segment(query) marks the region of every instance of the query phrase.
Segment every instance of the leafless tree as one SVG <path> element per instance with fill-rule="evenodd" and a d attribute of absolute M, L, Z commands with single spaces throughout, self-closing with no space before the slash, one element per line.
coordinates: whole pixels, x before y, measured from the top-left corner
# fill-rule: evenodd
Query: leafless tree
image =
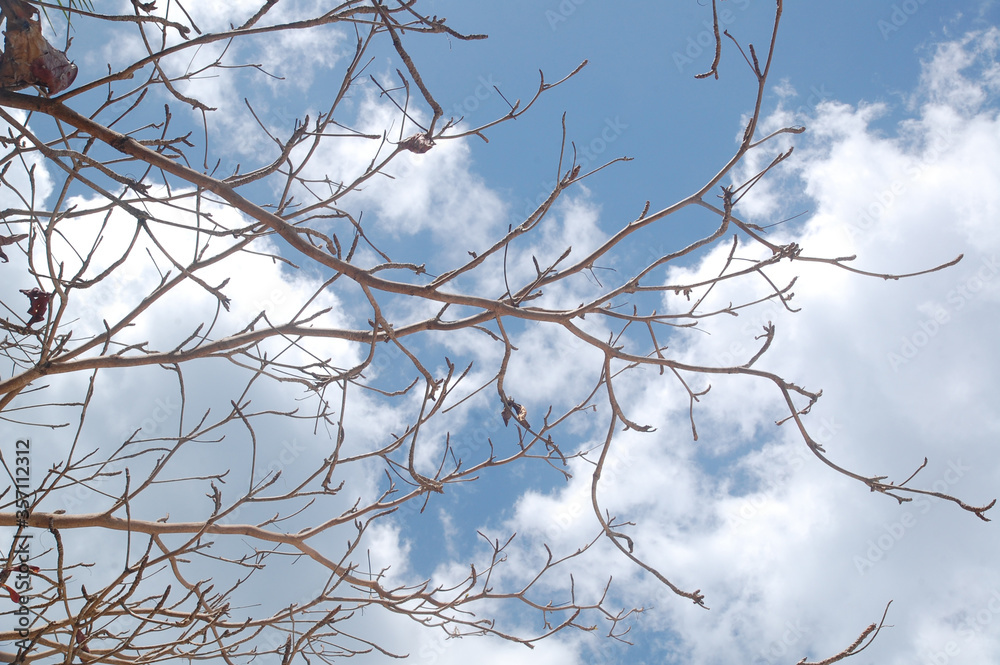
<path fill-rule="evenodd" d="M 390 178 L 398 164 L 454 141 L 488 139 L 492 128 L 528 113 L 537 99 L 581 70 L 547 79 L 496 119 L 473 128 L 445 113 L 409 51 L 411 38 L 482 39 L 422 13 L 417 0 L 345 0 L 320 15 L 288 19 L 268 0 L 253 15 L 231 17 L 231 30 L 203 34 L 177 1 L 167 11 L 133 0 L 134 13 L 117 17 L 84 4 L 1 0 L 6 42 L 0 66 L 0 117 L 6 123 L 0 184 L 22 202 L 2 212 L 3 327 L 0 419 L 21 432 L 33 427 L 36 452 L 52 430 L 68 441 L 55 462 L 24 484 L 9 450 L 3 460 L 13 484 L 4 492 L 0 524 L 16 533 L 1 576 L 12 602 L 0 638 L 13 646 L 0 660 L 132 663 L 173 662 L 183 658 L 245 663 L 253 655 L 276 654 L 283 663 L 390 651 L 376 636 L 354 628 L 362 612 L 389 612 L 452 635 L 492 635 L 529 645 L 570 627 L 622 638 L 633 610 L 610 607 L 606 595 L 583 597 L 559 570 L 599 541 L 609 543 L 677 595 L 704 606 L 701 590 L 682 588 L 635 554 L 627 517 L 613 517 L 601 503 L 601 478 L 618 430 L 650 430 L 616 397 L 615 384 L 634 371 L 675 382 L 691 403 L 691 433 L 697 438 L 695 409 L 712 374 L 742 374 L 773 387 L 787 403 L 786 419 L 813 454 L 830 468 L 902 503 L 919 493 L 954 503 L 985 520 L 988 508 L 881 476 L 867 477 L 838 466 L 810 434 L 805 414 L 821 395 L 756 366 L 776 335 L 773 324 L 763 328 L 749 357 L 729 366 L 685 364 L 662 342 L 676 327 L 694 327 L 769 300 L 791 310 L 792 284 L 774 284 L 767 275 L 778 262 L 821 262 L 871 278 L 899 279 L 854 268 L 851 257 L 816 257 L 797 245 L 773 244 L 763 229 L 734 215 L 734 205 L 792 151 L 775 151 L 768 167 L 740 185 L 725 184 L 749 151 L 768 151 L 776 136 L 804 131 L 794 126 L 760 137 L 758 124 L 781 19 L 781 0 L 763 52 L 717 31 L 716 79 L 724 39 L 738 45 L 757 84 L 749 121 L 737 150 L 696 192 L 659 211 L 646 205 L 586 255 L 540 253 L 533 244 L 562 194 L 617 160 L 585 172 L 564 129 L 552 189 L 533 213 L 452 265 L 395 260 L 355 199 L 359 190 Z M 514 463 L 547 464 L 564 473 L 571 458 L 591 460 L 594 540 L 570 552 L 549 552 L 526 584 L 511 586 L 502 575 L 509 540 L 487 538 L 492 555 L 471 563 L 464 578 L 400 586 L 372 566 L 368 533 L 376 523 L 421 511 L 435 495 Z M 276 129 L 247 102 L 272 158 L 245 171 L 213 151 L 221 132 L 208 105 L 191 95 L 188 84 L 201 77 L 268 72 L 232 59 L 224 45 L 334 27 L 354 36 L 353 50 L 327 100 L 308 100 L 327 109 Z M 571 409 L 530 409 L 508 377 L 516 330 L 547 329 L 595 363 L 594 382 Z M 109 410 L 106 385 L 143 371 L 169 381 L 178 403 L 160 429 L 128 427 L 116 437 L 92 422 L 92 412 Z M 656 256 L 611 283 L 594 277 L 625 245 L 688 207 L 718 220 L 710 235 Z M 52 45 L 43 34 L 44 17 L 76 28 L 139 36 L 146 53 L 127 66 L 77 73 L 72 45 Z M 285 318 L 269 307 L 241 319 L 231 294 L 252 288 L 253 261 L 301 276 L 312 288 Z M 270 432 L 283 422 L 329 436 L 307 472 L 280 470 L 281 445 Z M 295 565 L 316 581 L 311 595 L 284 606 L 249 605 L 247 592 Z M 718 243 L 731 243 L 729 258 L 707 282 L 664 284 L 655 277 L 666 267 Z M 389 126 L 346 125 L 353 92 L 373 88 L 397 110 Z M 702 305 L 712 289 L 743 279 L 763 279 L 771 290 L 759 299 L 705 312 Z M 582 451 L 563 442 L 567 422 L 589 411 L 606 416 L 604 442 Z M 496 365 L 487 368 L 444 356 L 442 340 L 463 334 L 492 344 Z M 347 143 L 366 147 L 369 161 L 344 178 L 317 171 L 318 156 Z M 475 446 L 463 449 L 454 440 L 484 408 L 503 420 Z M 528 635 L 503 621 L 511 606 L 538 613 L 545 629 Z M 207 397 L 191 379 L 195 372 L 218 372 L 232 391 Z M 152 315 L 188 302 L 177 329 L 155 330 Z M 589 279 L 594 295 L 587 302 L 564 302 L 560 288 Z M 391 82 L 369 72 L 372 58 L 389 54 L 398 68 Z M 132 275 L 156 273 L 149 291 L 124 304 Z M 204 118 L 199 132 L 175 131 L 177 108 Z M 666 292 L 686 296 L 685 308 L 660 313 L 655 300 Z M 828 663 L 850 655 L 877 631 L 873 627 Z M 35 176 L 41 163 L 54 180 L 48 197 Z M 765 259 L 739 260 L 745 247 L 766 247 Z M 217 54 L 207 65 L 190 65 L 199 49 Z M 15 579 L 31 581 L 30 603 L 20 595 Z M 354 424 L 371 408 L 365 438 Z M 563 586 L 562 602 L 546 595 L 556 582 Z M 203 497 L 198 513 L 180 494 Z M 32 537 L 28 559 L 17 547 Z M 379 421 L 389 410 L 404 420 Z"/>

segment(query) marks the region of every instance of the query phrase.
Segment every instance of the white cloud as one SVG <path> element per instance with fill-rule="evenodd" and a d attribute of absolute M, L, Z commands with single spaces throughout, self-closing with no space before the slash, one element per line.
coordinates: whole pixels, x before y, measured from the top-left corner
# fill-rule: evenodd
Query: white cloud
<path fill-rule="evenodd" d="M 994 404 L 997 392 L 996 302 L 1000 297 L 999 194 L 989 185 L 1000 180 L 1000 121 L 985 103 L 996 89 L 996 30 L 940 47 L 926 67 L 910 120 L 899 123 L 898 137 L 885 138 L 870 127 L 893 109 L 871 105 L 822 104 L 787 170 L 756 187 L 740 209 L 756 221 L 779 210 L 790 185 L 801 186 L 817 207 L 802 227 L 776 227 L 771 237 L 798 242 L 809 256 L 859 255 L 856 266 L 891 273 L 920 269 L 965 253 L 965 260 L 949 271 L 897 282 L 854 276 L 830 266 L 783 263 L 767 272 L 780 286 L 797 274 L 795 314 L 764 305 L 731 320 L 705 322 L 712 334 L 677 334 L 671 344 L 685 361 L 738 365 L 753 355 L 760 326 L 772 319 L 779 329 L 775 345 L 760 365 L 825 394 L 806 421 L 833 460 L 855 471 L 904 480 L 927 454 L 931 463 L 912 483 L 984 503 L 1000 484 L 994 445 L 1000 428 Z M 684 589 L 702 588 L 713 611 L 705 613 L 657 586 L 603 543 L 574 563 L 580 590 L 594 594 L 613 573 L 617 599 L 639 598 L 655 608 L 638 627 L 672 635 L 690 663 L 788 661 L 838 652 L 894 598 L 889 622 L 895 625 L 872 649 L 884 663 L 910 663 L 956 649 L 969 662 L 998 657 L 995 548 L 984 525 L 949 503 L 923 499 L 902 506 L 819 464 L 788 425 L 774 429 L 783 407 L 772 386 L 743 378 L 713 377 L 713 389 L 694 409 L 702 440 L 691 442 L 686 393 L 675 380 L 648 372 L 615 383 L 629 414 L 658 428 L 656 434 L 619 434 L 601 484 L 601 504 L 622 519 L 633 520 L 637 551 Z M 398 180 L 374 179 L 352 197 L 352 204 L 374 210 L 380 227 L 403 239 L 425 230 L 442 242 L 442 257 L 460 256 L 506 228 L 502 200 L 476 177 L 467 144 L 443 141 L 425 156 L 404 155 L 388 169 Z M 204 275 L 212 286 L 229 276 L 233 311 L 221 314 L 216 336 L 235 331 L 262 308 L 274 319 L 287 319 L 318 288 L 319 276 L 292 274 L 262 257 L 244 256 Z M 559 492 L 526 491 L 504 525 L 533 547 L 544 540 L 565 554 L 595 535 L 587 462 L 577 461 L 573 479 Z M 529 327 L 515 332 L 519 353 L 508 377 L 519 399 L 567 402 L 586 376 L 580 350 L 562 337 Z M 137 429 L 162 437 L 157 413 L 175 389 L 170 373 L 154 368 L 103 388 L 129 405 L 101 404 L 92 417 L 118 430 Z M 478 640 L 446 641 L 396 617 L 380 625 L 365 619 L 379 637 L 432 663 L 528 659 L 523 647 L 504 644 L 487 652 Z M 154 285 L 160 273 L 143 254 L 108 291 L 94 290 L 71 315 L 79 317 L 76 333 L 96 332 Z M 180 309 L 211 320 L 218 301 L 194 286 L 158 304 L 129 335 L 169 348 L 190 333 Z M 599 210 L 584 197 L 569 199 L 544 222 L 537 252 L 555 256 L 572 243 L 575 257 L 598 242 Z M 368 533 L 377 568 L 389 564 L 396 579 L 412 582 L 412 547 L 401 530 L 387 524 Z M 353 405 L 347 446 L 368 446 L 404 414 L 359 398 Z M 283 448 L 256 466 L 283 468 L 283 486 L 330 451 L 322 437 L 310 437 L 308 450 Z M 324 174 L 340 180 L 365 169 L 375 144 L 358 139 L 324 155 Z M 192 402 L 226 408 L 215 393 L 232 378 L 227 372 L 200 368 L 191 373 Z M 581 643 L 568 636 L 543 643 L 530 660 L 554 663 L 581 661 Z M 445 344 L 473 357 L 495 360 L 498 348 L 481 337 L 459 335 Z M 760 297 L 770 288 L 761 279 L 718 289 L 717 304 Z M 425 429 L 419 468 L 433 468 L 446 431 L 444 423 Z M 509 580 L 530 576 L 541 552 L 517 547 L 510 552 Z M 712 273 L 721 263 L 725 247 L 688 269 L 670 272 L 671 284 Z M 359 114 L 379 130 L 392 124 L 392 107 L 365 98 Z M 350 325 L 353 317 L 336 295 L 324 291 L 313 307 L 330 306 L 329 325 Z M 213 449 L 211 462 L 249 468 L 244 435 L 238 451 Z M 313 345 L 317 354 L 349 364 L 359 351 L 333 342 Z M 371 474 L 352 479 L 343 501 L 373 494 L 379 480 Z M 435 581 L 454 582 L 467 573 L 466 562 L 446 561 L 436 570 Z M 584 282 L 547 297 L 570 304 L 593 290 Z M 128 238 L 107 235 L 101 250 L 105 266 Z M 66 246 L 87 247 L 97 232 L 80 224 Z M 522 278 L 533 269 L 526 253 L 511 258 L 512 276 Z M 205 3 L 197 20 L 213 26 L 222 15 L 218 5 Z M 762 123 L 765 132 L 790 122 L 791 115 L 781 108 Z M 271 426 L 261 432 L 276 440 L 308 435 Z M 772 154 L 761 150 L 742 174 L 769 161 Z M 496 271 L 479 282 L 496 291 L 502 281 Z M 454 521 L 442 512 L 450 553 Z M 761 250 L 744 245 L 740 256 L 763 257 Z M 174 243 L 172 230 L 156 226 L 165 243 Z M 458 413 L 446 425 L 459 429 L 467 419 Z M 292 401 L 287 394 L 265 393 L 256 397 Z M 303 590 L 310 582 L 304 576 L 289 583 Z M 474 373 L 469 384 L 490 379 Z"/>
<path fill-rule="evenodd" d="M 994 27 L 982 32 L 969 33 L 954 41 L 939 44 L 932 58 L 923 64 L 921 83 L 915 102 L 919 104 L 921 96 L 931 104 L 940 104 L 966 111 L 977 111 L 985 101 L 1000 89 L 1000 65 L 996 62 L 997 53 L 1000 48 L 1000 29 Z"/>
<path fill-rule="evenodd" d="M 768 319 L 777 323 L 777 341 L 758 365 L 825 394 L 806 420 L 832 460 L 864 475 L 887 474 L 897 483 L 906 479 L 927 455 L 931 461 L 909 485 L 957 495 L 978 506 L 994 498 L 1000 471 L 994 450 L 1000 424 L 991 405 L 1000 387 L 994 368 L 1000 365 L 995 341 L 1000 293 L 1000 236 L 996 222 L 1000 195 L 985 183 L 1000 181 L 1000 120 L 983 102 L 991 93 L 993 77 L 963 78 L 961 70 L 994 71 L 995 30 L 942 46 L 925 68 L 915 119 L 900 122 L 898 138 L 883 137 L 870 126 L 888 107 L 820 104 L 786 176 L 748 196 L 749 214 L 760 216 L 778 210 L 786 188 L 798 177 L 816 208 L 800 229 L 772 228 L 771 241 L 798 242 L 810 256 L 858 255 L 852 266 L 878 272 L 906 272 L 928 268 L 965 253 L 965 260 L 949 270 L 898 282 L 852 275 L 831 266 L 784 262 L 766 272 L 781 287 L 797 274 L 793 315 L 779 307 L 759 307 L 732 320 L 704 322 L 713 335 L 679 334 L 671 348 L 684 347 L 681 359 L 721 365 L 744 363 L 757 347 L 751 336 Z M 768 422 L 784 416 L 774 387 L 766 383 L 713 377 L 714 388 L 695 409 L 703 440 L 690 444 L 685 400 L 673 383 L 647 382 L 632 407 L 662 428 L 656 435 L 622 435 L 615 445 L 628 445 L 641 462 L 605 483 L 602 503 L 622 519 L 635 520 L 636 549 L 675 583 L 705 591 L 711 612 L 697 611 L 620 563 L 598 556 L 587 570 L 596 579 L 614 571 L 624 598 L 645 597 L 659 609 L 640 625 L 675 630 L 687 663 L 782 662 L 830 656 L 844 647 L 894 599 L 888 622 L 894 625 L 871 649 L 882 663 L 911 663 L 956 649 L 962 660 L 996 658 L 995 626 L 1000 622 L 1000 603 L 989 595 L 1000 588 L 988 527 L 953 504 L 923 497 L 902 506 L 819 464 L 788 425 L 775 430 Z M 563 491 L 524 495 L 511 527 L 563 544 L 564 535 L 584 541 L 590 509 L 587 479 L 574 478 Z M 723 285 L 703 309 L 765 295 L 769 287 L 761 280 Z M 666 280 L 673 285 L 715 273 L 729 246 L 711 253 L 689 270 L 674 269 Z M 766 132 L 789 121 L 781 108 L 763 123 Z M 767 252 L 744 244 L 738 256 L 763 257 Z"/>
<path fill-rule="evenodd" d="M 468 259 L 468 251 L 483 251 L 483 238 L 493 238 L 501 227 L 503 207 L 499 197 L 472 171 L 471 152 L 465 140 L 442 140 L 425 155 L 406 153 L 397 156 L 380 174 L 368 180 L 341 202 L 375 217 L 377 228 L 397 238 L 408 238 L 425 231 L 431 231 L 438 242 L 437 249 L 445 257 L 454 261 L 456 257 Z M 374 158 L 377 164 L 391 152 L 392 146 L 380 146 L 380 141 L 359 138 L 355 140 L 341 140 L 324 149 L 308 166 L 307 177 L 350 183 L 365 172 Z M 396 143 L 400 140 L 399 111 L 388 102 L 378 100 L 370 89 L 358 105 L 356 129 L 361 132 L 378 135 L 390 127 L 387 139 Z M 401 138 L 419 131 L 408 121 Z M 420 114 L 411 110 L 410 114 L 421 120 Z"/>

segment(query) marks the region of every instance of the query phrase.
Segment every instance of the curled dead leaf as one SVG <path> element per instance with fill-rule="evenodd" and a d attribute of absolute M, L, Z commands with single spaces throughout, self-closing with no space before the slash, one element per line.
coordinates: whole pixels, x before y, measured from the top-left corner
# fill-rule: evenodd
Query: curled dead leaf
<path fill-rule="evenodd" d="M 28 234 L 16 234 L 9 236 L 0 236 L 0 260 L 5 263 L 10 261 L 2 249 L 3 246 L 13 244 L 27 238 Z"/>
<path fill-rule="evenodd" d="M 424 134 L 418 133 L 407 138 L 399 143 L 401 147 L 414 153 L 421 154 L 428 152 L 436 143 Z"/>
<path fill-rule="evenodd" d="M 33 16 L 22 17 L 25 11 L 17 11 L 10 8 L 10 2 L 3 3 L 6 26 L 4 34 L 4 51 L 0 56 L 0 88 L 15 90 L 31 85 L 42 87 L 50 94 L 55 94 L 69 87 L 76 78 L 78 71 L 77 66 L 69 60 L 65 53 L 55 48 L 43 37 L 39 20 Z"/>
<path fill-rule="evenodd" d="M 507 426 L 511 417 L 518 423 L 527 430 L 532 429 L 526 418 L 527 414 L 526 407 L 518 403 L 512 398 L 507 397 L 502 414 L 501 413 L 505 426 Z"/>
<path fill-rule="evenodd" d="M 20 292 L 28 297 L 30 302 L 28 312 L 32 316 L 27 323 L 28 327 L 45 320 L 46 314 L 50 300 L 53 294 L 45 292 L 37 287 L 35 287 L 30 290 L 20 290 Z"/>

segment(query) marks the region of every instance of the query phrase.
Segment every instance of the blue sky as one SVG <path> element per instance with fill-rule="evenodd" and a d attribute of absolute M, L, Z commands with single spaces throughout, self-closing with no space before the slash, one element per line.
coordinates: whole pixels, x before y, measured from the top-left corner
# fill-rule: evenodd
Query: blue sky
<path fill-rule="evenodd" d="M 438 79 L 445 109 L 462 108 L 471 122 L 505 110 L 505 103 L 495 95 L 476 106 L 474 96 L 482 79 L 495 82 L 508 99 L 527 98 L 536 86 L 538 68 L 555 81 L 587 59 L 590 64 L 557 94 L 544 97 L 531 121 L 504 126 L 490 146 L 473 143 L 474 154 L 489 182 L 520 192 L 539 185 L 548 164 L 535 162 L 557 151 L 559 115 L 566 110 L 572 138 L 584 145 L 597 138 L 610 117 L 628 126 L 603 156 L 631 156 L 637 160 L 589 183 L 605 206 L 627 206 L 656 194 L 666 201 L 678 198 L 700 183 L 732 149 L 732 139 L 753 83 L 737 52 L 723 61 L 723 80 L 694 80 L 693 75 L 709 69 L 712 47 L 704 48 L 712 13 L 698 3 L 628 3 L 615 12 L 596 2 L 539 3 L 525 1 L 501 4 L 432 2 L 432 13 L 456 17 L 469 13 L 467 26 L 484 26 L 491 39 L 481 42 L 426 40 L 427 49 L 414 52 L 448 65 Z M 919 62 L 934 41 L 992 24 L 990 3 L 962 3 L 939 7 L 935 2 L 924 3 L 896 30 L 893 22 L 893 3 L 850 2 L 786 8 L 772 82 L 787 79 L 798 93 L 793 107 L 807 110 L 826 98 L 850 103 L 883 101 L 899 105 L 919 75 Z M 772 2 L 728 0 L 719 4 L 724 28 L 761 48 L 770 34 Z M 665 169 L 672 177 L 652 193 L 635 171 Z M 548 149 L 548 154 L 524 155 L 526 144 Z M 527 168 L 504 169 L 514 159 Z M 677 156 L 682 154 L 684 168 L 679 168 Z"/>
<path fill-rule="evenodd" d="M 915 483 L 981 505 L 996 497 L 1000 482 L 997 327 L 1000 323 L 1000 65 L 1000 13 L 995 2 L 881 2 L 787 3 L 762 114 L 762 133 L 792 124 L 808 128 L 753 152 L 733 175 L 745 179 L 791 144 L 795 155 L 740 203 L 738 215 L 761 226 L 806 213 L 771 230 L 771 238 L 798 243 L 812 256 L 858 255 L 857 267 L 877 272 L 914 272 L 965 255 L 952 269 L 903 281 L 868 278 L 813 264 L 779 264 L 770 275 L 777 284 L 797 276 L 794 314 L 767 305 L 669 337 L 678 360 L 725 366 L 752 354 L 759 327 L 772 320 L 779 331 L 765 367 L 824 394 L 807 421 L 835 462 L 865 475 L 884 474 L 900 482 L 929 459 Z M 692 441 L 686 394 L 651 371 L 623 376 L 618 389 L 635 417 L 657 431 L 620 433 L 601 487 L 606 507 L 635 525 L 636 552 L 684 589 L 702 589 L 710 612 L 668 592 L 605 544 L 574 561 L 541 589 L 564 601 L 570 571 L 583 593 L 597 593 L 612 575 L 612 605 L 647 607 L 631 627 L 631 648 L 593 634 L 564 632 L 533 650 L 485 638 L 453 640 L 398 618 L 359 617 L 358 626 L 423 665 L 469 662 L 580 663 L 792 663 L 829 657 L 846 646 L 893 601 L 885 631 L 854 663 L 935 665 L 1000 661 L 1000 561 L 995 528 L 945 502 L 920 498 L 904 506 L 822 466 L 788 426 L 775 427 L 784 407 L 772 386 L 720 375 L 695 410 L 700 438 Z M 420 11 L 445 17 L 456 31 L 489 33 L 485 42 L 411 36 L 410 53 L 442 107 L 476 125 L 506 113 L 506 100 L 530 99 L 540 70 L 553 82 L 588 60 L 580 74 L 545 94 L 528 114 L 476 137 L 446 143 L 392 165 L 396 179 L 375 182 L 349 200 L 396 260 L 426 260 L 432 274 L 489 245 L 555 180 L 562 120 L 590 166 L 630 156 L 569 190 L 536 240 L 510 257 L 512 275 L 530 272 L 530 256 L 586 251 L 637 216 L 648 199 L 654 212 L 693 192 L 733 155 L 755 92 L 751 73 L 730 41 L 725 42 L 719 80 L 693 78 L 711 64 L 710 4 L 588 0 L 484 2 L 425 0 Z M 485 552 L 480 532 L 502 539 L 517 532 L 501 580 L 515 586 L 538 567 L 544 543 L 565 554 L 588 543 L 599 530 L 589 503 L 588 463 L 575 461 L 570 481 L 542 464 L 507 467 L 433 497 L 423 513 L 405 509 L 367 535 L 375 569 L 389 565 L 393 582 L 458 581 Z M 283 84 L 246 69 L 191 83 L 184 89 L 215 105 L 210 145 L 245 172 L 268 160 L 275 147 L 259 136 L 241 99 L 248 96 L 269 128 L 288 134 L 293 119 L 323 108 L 338 82 L 351 39 L 329 31 L 276 44 L 261 41 L 232 48 L 232 59 L 260 63 Z M 507 380 L 533 414 L 572 403 L 595 377 L 594 355 L 545 330 L 516 326 L 518 348 Z M 178 427 L 173 374 L 150 367 L 107 384 L 108 403 L 95 403 L 84 438 L 93 444 L 138 427 L 153 436 Z M 229 292 L 235 309 L 220 325 L 237 331 L 263 307 L 276 320 L 291 316 L 325 274 L 317 269 L 295 271 L 244 257 Z M 718 223 L 712 216 L 686 210 L 625 244 L 595 275 L 615 285 L 629 269 L 702 236 Z M 329 434 L 271 421 L 260 430 L 274 441 L 258 468 L 282 468 L 287 486 L 324 456 Z M 446 425 L 472 458 L 484 454 L 483 432 L 512 450 L 512 430 L 499 424 L 493 391 L 428 435 L 439 445 Z M 79 30 L 72 51 L 84 80 L 137 54 L 136 41 Z M 773 21 L 773 2 L 721 0 L 723 25 L 742 43 L 765 49 Z M 152 265 L 136 263 L 109 292 L 81 304 L 79 329 L 97 325 L 88 314 L 121 310 L 159 278 Z M 489 381 L 498 350 L 478 337 L 423 339 L 428 357 L 477 363 L 469 383 Z M 349 447 L 379 441 L 414 407 L 358 398 Z M 169 343 L 186 335 L 178 306 L 210 316 L 214 305 L 190 294 L 151 312 L 134 334 Z M 717 272 L 729 245 L 723 242 L 655 274 L 659 284 L 687 283 Z M 235 370 L 196 366 L 188 402 L 226 409 L 222 394 L 239 380 Z M 400 130 L 391 110 L 365 82 L 347 107 L 356 125 Z M 368 145 L 345 144 L 317 157 L 316 173 L 344 174 L 372 159 Z M 255 4 L 206 2 L 188 9 L 205 30 L 219 30 L 249 13 Z M 561 430 L 567 451 L 595 446 L 604 437 L 604 412 L 581 416 Z M 304 565 L 279 581 L 262 582 L 259 593 L 279 603 L 309 593 L 309 571 Z M 358 328 L 357 300 L 331 289 L 315 305 L 332 307 L 328 324 Z M 207 445 L 184 464 L 245 467 L 248 461 L 228 447 Z M 719 288 L 705 308 L 762 296 L 767 286 L 749 281 Z M 365 73 L 393 84 L 398 59 L 384 47 Z M 346 363 L 363 352 L 342 342 L 322 342 L 316 352 Z M 277 385 L 259 388 L 255 398 L 294 408 L 297 396 Z M 371 495 L 381 487 L 381 470 L 369 467 L 347 490 Z M 570 302 L 594 293 L 598 284 L 582 280 L 550 297 Z M 683 308 L 682 297 L 656 295 L 635 301 L 660 311 Z M 375 374 L 388 387 L 413 373 L 391 362 Z M 472 278 L 462 286 L 502 295 L 499 277 Z M 200 116 L 177 109 L 176 124 L 192 128 L 201 148 Z M 501 614 L 508 624 L 539 631 L 538 616 Z M 413 318 L 427 309 L 392 300 L 394 315 Z M 173 497 L 175 519 L 200 507 Z M 247 191 L 262 202 L 275 194 L 266 182 Z M 83 379 L 66 378 L 54 391 L 70 396 Z M 136 406 L 124 415 L 113 401 L 126 396 Z M 62 451 L 70 434 L 46 433 Z M 241 432 L 233 428 L 227 440 L 242 452 Z M 764 256 L 746 244 L 744 258 Z M 291 15 L 310 3 L 283 6 Z"/>

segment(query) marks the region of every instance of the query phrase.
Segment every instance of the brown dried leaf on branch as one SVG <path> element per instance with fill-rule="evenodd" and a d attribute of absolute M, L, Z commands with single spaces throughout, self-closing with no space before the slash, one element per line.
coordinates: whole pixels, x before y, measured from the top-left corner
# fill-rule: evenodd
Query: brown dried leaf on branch
<path fill-rule="evenodd" d="M 399 146 L 414 153 L 421 154 L 428 152 L 436 143 L 424 134 L 419 133 L 411 136 L 400 142 Z"/>
<path fill-rule="evenodd" d="M 13 244 L 27 238 L 28 234 L 15 234 L 17 235 L 5 236 L 0 236 L 0 260 L 5 263 L 9 261 L 9 259 L 2 249 L 3 246 Z"/>
<path fill-rule="evenodd" d="M 29 327 L 37 323 L 45 320 L 47 309 L 51 298 L 53 294 L 45 292 L 36 286 L 30 290 L 21 289 L 20 292 L 29 298 L 30 303 L 28 311 L 31 317 L 27 323 Z"/>
<path fill-rule="evenodd" d="M 35 15 L 38 11 L 29 4 L 20 0 L 0 0 L 0 14 L 7 20 L 4 35 L 4 51 L 0 56 L 0 88 L 13 90 L 35 85 L 45 88 L 49 94 L 55 94 L 69 87 L 75 79 L 78 71 L 77 66 L 69 60 L 65 53 L 55 48 L 43 37 L 39 20 Z"/>
<path fill-rule="evenodd" d="M 527 409 L 522 405 L 518 403 L 512 398 L 507 398 L 504 404 L 504 408 L 501 414 L 506 427 L 509 423 L 511 417 L 524 428 L 530 430 L 531 427 L 527 420 Z"/>

